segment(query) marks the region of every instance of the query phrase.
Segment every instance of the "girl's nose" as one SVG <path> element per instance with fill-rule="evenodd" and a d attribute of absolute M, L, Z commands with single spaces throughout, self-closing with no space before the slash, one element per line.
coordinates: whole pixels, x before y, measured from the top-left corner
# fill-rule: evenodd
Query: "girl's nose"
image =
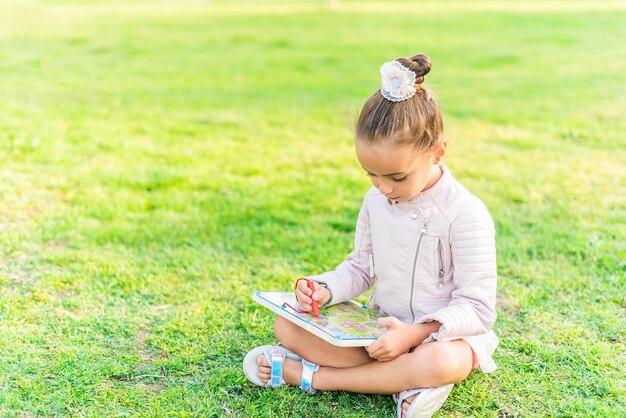
<path fill-rule="evenodd" d="M 386 195 L 392 192 L 394 190 L 393 189 L 390 183 L 386 181 L 380 180 L 379 183 L 378 188 L 381 193 L 385 195 Z"/>

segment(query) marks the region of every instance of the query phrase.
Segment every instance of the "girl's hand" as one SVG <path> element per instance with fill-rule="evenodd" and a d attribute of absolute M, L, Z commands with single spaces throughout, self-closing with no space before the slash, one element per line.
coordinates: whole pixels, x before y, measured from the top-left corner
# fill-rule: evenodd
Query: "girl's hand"
<path fill-rule="evenodd" d="M 387 331 L 372 344 L 365 348 L 371 358 L 381 361 L 390 361 L 403 354 L 419 343 L 416 343 L 415 326 L 404 323 L 394 317 L 386 317 L 378 319 L 377 328 L 387 327 Z"/>
<path fill-rule="evenodd" d="M 320 307 L 325 304 L 330 300 L 330 291 L 326 288 L 321 286 L 317 283 L 313 282 L 315 288 L 314 292 L 308 288 L 306 280 L 298 280 L 295 292 L 296 297 L 299 303 L 299 308 L 306 312 L 312 312 L 312 303 L 313 299 L 317 300 L 318 304 Z"/>

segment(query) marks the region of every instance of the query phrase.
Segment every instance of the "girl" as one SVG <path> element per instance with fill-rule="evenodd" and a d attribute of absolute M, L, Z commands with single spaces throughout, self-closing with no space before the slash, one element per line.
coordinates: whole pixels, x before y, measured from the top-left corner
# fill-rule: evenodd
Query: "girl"
<path fill-rule="evenodd" d="M 279 316 L 275 320 L 274 334 L 284 347 L 260 346 L 248 353 L 244 362 L 245 375 L 257 385 L 274 386 L 284 383 L 298 385 L 305 390 L 340 390 L 364 393 L 394 394 L 398 417 L 430 417 L 442 406 L 454 383 L 464 380 L 475 367 L 489 373 L 497 368 L 491 357 L 499 341 L 492 328 L 496 319 L 495 304 L 497 275 L 493 221 L 483 203 L 464 188 L 441 161 L 446 152 L 441 113 L 435 98 L 422 84 L 431 67 L 431 61 L 424 53 L 386 63 L 381 67 L 382 85 L 365 103 L 356 125 L 356 156 L 374 185 L 366 194 L 356 226 L 354 251 L 333 271 L 310 277 L 315 283 L 315 291 L 309 290 L 304 280 L 297 282 L 296 294 L 304 311 L 311 311 L 313 299 L 326 306 L 354 298 L 376 284 L 370 305 L 383 315 L 377 326 L 387 328 L 385 334 L 366 348 L 345 348 L 335 347 Z"/>

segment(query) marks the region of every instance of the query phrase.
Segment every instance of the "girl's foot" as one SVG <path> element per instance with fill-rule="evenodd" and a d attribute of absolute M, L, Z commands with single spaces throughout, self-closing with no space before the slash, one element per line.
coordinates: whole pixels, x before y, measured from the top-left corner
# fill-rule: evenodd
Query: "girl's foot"
<path fill-rule="evenodd" d="M 292 359 L 286 358 L 283 364 L 283 380 L 288 384 L 298 386 L 301 384 L 302 372 L 302 363 Z M 262 355 L 257 358 L 258 372 L 258 376 L 265 384 L 271 379 L 271 367 L 264 355 Z"/>

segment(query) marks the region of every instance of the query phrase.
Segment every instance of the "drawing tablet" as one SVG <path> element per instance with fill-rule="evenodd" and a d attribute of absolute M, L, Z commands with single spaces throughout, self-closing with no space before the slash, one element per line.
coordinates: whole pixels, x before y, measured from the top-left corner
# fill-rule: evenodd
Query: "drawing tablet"
<path fill-rule="evenodd" d="M 377 329 L 377 321 L 380 315 L 366 306 L 350 301 L 341 303 L 325 308 L 320 307 L 320 315 L 316 318 L 310 313 L 298 313 L 286 304 L 297 307 L 297 303 L 293 292 L 254 292 L 253 300 L 299 326 L 330 343 L 336 346 L 345 347 L 352 347 L 367 346 L 384 334 L 385 328 Z"/>

